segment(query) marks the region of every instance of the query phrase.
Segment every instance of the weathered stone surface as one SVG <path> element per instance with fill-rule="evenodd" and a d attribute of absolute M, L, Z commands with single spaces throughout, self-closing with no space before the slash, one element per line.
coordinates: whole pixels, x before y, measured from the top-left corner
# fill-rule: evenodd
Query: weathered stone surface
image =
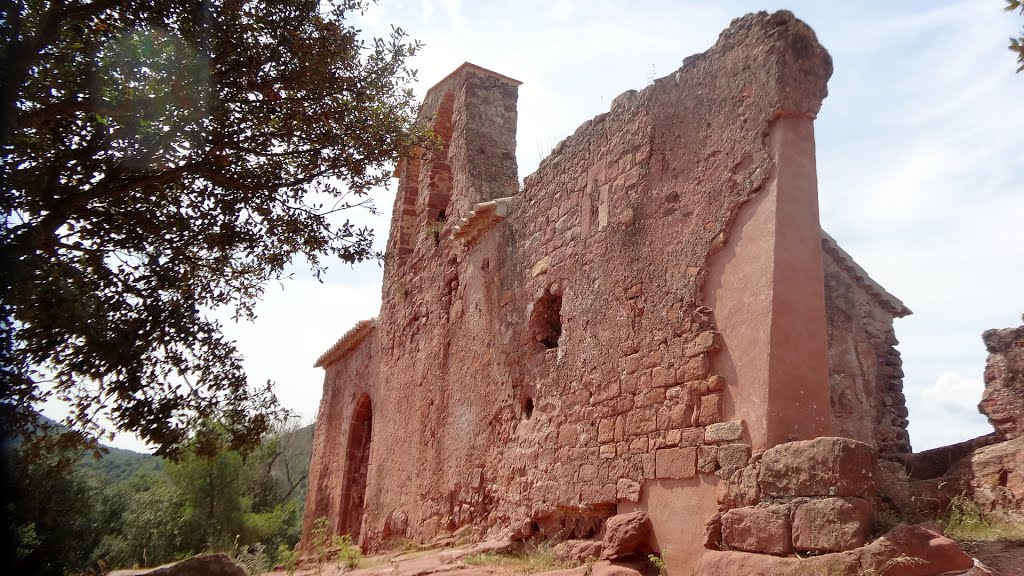
<path fill-rule="evenodd" d="M 790 517 L 791 511 L 789 505 L 777 505 L 759 508 L 747 507 L 730 510 L 721 515 L 722 542 L 728 549 L 777 555 L 785 555 L 792 552 L 792 527 Z"/>
<path fill-rule="evenodd" d="M 722 471 L 722 475 L 725 477 L 731 476 L 732 472 L 746 466 L 749 462 L 751 455 L 751 450 L 749 445 L 743 444 L 727 444 L 718 447 L 717 452 L 718 465 Z"/>
<path fill-rule="evenodd" d="M 730 421 L 712 424 L 705 428 L 705 442 L 710 443 L 733 442 L 742 439 L 743 425 L 742 421 Z"/>
<path fill-rule="evenodd" d="M 641 511 L 617 515 L 608 519 L 605 525 L 605 534 L 601 559 L 612 560 L 629 556 L 645 548 L 651 525 L 647 514 Z"/>
<path fill-rule="evenodd" d="M 987 417 L 1000 436 L 1005 439 L 1011 439 L 1024 435 L 1024 325 L 1017 328 L 985 331 L 982 337 L 989 355 L 987 359 L 984 374 L 985 389 L 978 410 Z"/>
<path fill-rule="evenodd" d="M 590 559 L 595 559 L 601 556 L 603 549 L 603 542 L 595 540 L 567 540 L 556 545 L 553 550 L 556 557 L 562 561 L 571 562 L 584 562 Z"/>
<path fill-rule="evenodd" d="M 719 483 L 716 489 L 719 508 L 721 511 L 747 506 L 752 506 L 760 502 L 761 494 L 758 482 L 759 466 L 753 465 L 735 471 L 727 476 L 723 474 L 723 481 Z"/>
<path fill-rule="evenodd" d="M 964 574 L 971 569 L 975 562 L 950 540 L 920 526 L 900 525 L 871 544 L 846 552 L 825 554 L 807 558 L 784 558 L 761 554 L 733 551 L 709 551 L 702 556 L 694 572 L 703 576 L 765 575 L 778 576 L 807 576 L 827 574 L 831 576 L 861 576 L 867 574 L 883 574 L 887 576 L 936 576 L 944 574 Z M 970 576 L 982 576 L 986 571 L 976 569 L 970 572 Z M 906 563 L 892 560 L 902 555 L 912 559 Z"/>
<path fill-rule="evenodd" d="M 974 561 L 951 540 L 921 525 L 899 525 L 871 544 L 856 550 L 862 567 L 865 571 L 871 569 L 877 571 L 888 564 L 885 576 L 929 576 L 968 570 L 974 565 Z M 893 565 L 893 559 L 902 556 L 919 559 L 917 562 Z"/>
<path fill-rule="evenodd" d="M 812 440 L 787 443 L 766 450 L 762 455 L 758 483 L 762 493 L 771 496 L 858 496 L 873 493 L 874 487 L 875 451 L 870 445 L 846 438 L 824 437 Z"/>
<path fill-rule="evenodd" d="M 911 449 L 906 427 L 899 424 L 907 415 L 903 386 L 902 364 L 893 329 L 893 319 L 908 315 L 910 311 L 901 302 L 872 281 L 835 241 L 826 235 L 823 239 L 823 261 L 825 280 L 830 395 L 833 435 L 852 438 L 875 446 L 880 454 L 907 454 Z"/>
<path fill-rule="evenodd" d="M 1024 521 L 1024 464 L 1024 435 L 1017 438 L 977 449 L 970 458 L 971 485 L 973 497 L 987 511 L 1016 517 L 1015 521 Z"/>
<path fill-rule="evenodd" d="M 799 551 L 828 552 L 838 552 L 850 550 L 863 546 L 872 527 L 873 513 L 870 504 L 864 499 L 852 497 L 834 498 L 814 499 L 797 505 L 794 512 L 792 532 L 794 548 Z"/>
<path fill-rule="evenodd" d="M 682 447 L 680 448 L 669 448 L 657 450 L 656 455 L 656 478 L 688 478 L 696 475 L 697 455 L 697 449 L 694 447 Z"/>
<path fill-rule="evenodd" d="M 591 576 L 643 576 L 639 569 L 638 571 L 639 566 L 618 564 L 605 561 L 600 561 L 593 564 L 591 571 Z"/>
<path fill-rule="evenodd" d="M 732 576 L 745 575 L 784 576 L 863 576 L 858 558 L 854 553 L 834 554 L 800 559 L 791 557 L 786 558 L 768 555 L 735 551 L 716 551 L 703 554 L 693 574 L 704 576 Z"/>

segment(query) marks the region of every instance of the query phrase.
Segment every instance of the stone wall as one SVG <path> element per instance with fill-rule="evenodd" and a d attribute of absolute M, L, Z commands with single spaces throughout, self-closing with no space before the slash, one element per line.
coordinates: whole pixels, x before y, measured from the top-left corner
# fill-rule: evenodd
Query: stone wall
<path fill-rule="evenodd" d="M 870 279 L 836 243 L 826 233 L 823 237 L 824 268 L 828 335 L 830 396 L 834 434 L 872 444 L 881 454 L 906 453 L 911 451 L 909 436 L 906 429 L 909 423 L 902 381 L 903 375 L 902 364 L 893 327 L 893 319 L 911 314 L 908 308 Z"/>
<path fill-rule="evenodd" d="M 421 115 L 444 141 L 436 150 L 421 150 L 401 163 L 379 317 L 350 332 L 319 361 L 327 371 L 317 427 L 304 527 L 306 540 L 315 518 L 326 515 L 335 531 L 357 534 L 362 547 L 375 550 L 401 538 L 422 542 L 458 536 L 593 538 L 614 513 L 641 508 L 649 512 L 654 542 L 671 569 L 687 573 L 701 553 L 700 526 L 717 511 L 714 494 L 720 477 L 747 466 L 752 453 L 786 441 L 829 435 L 835 422 L 829 404 L 825 287 L 817 208 L 812 121 L 825 94 L 832 63 L 810 29 L 787 12 L 738 18 L 709 51 L 686 59 L 677 72 L 613 100 L 610 111 L 586 122 L 560 144 L 518 191 L 514 158 L 516 81 L 467 63 L 428 92 Z M 885 328 L 867 320 L 854 293 L 850 320 L 834 331 L 858 342 Z M 882 387 L 879 367 L 862 367 L 852 377 L 860 388 Z M 884 440 L 884 426 L 854 432 Z M 860 403 L 859 415 L 880 410 L 881 402 Z M 883 346 L 877 353 L 883 363 L 894 354 Z"/>

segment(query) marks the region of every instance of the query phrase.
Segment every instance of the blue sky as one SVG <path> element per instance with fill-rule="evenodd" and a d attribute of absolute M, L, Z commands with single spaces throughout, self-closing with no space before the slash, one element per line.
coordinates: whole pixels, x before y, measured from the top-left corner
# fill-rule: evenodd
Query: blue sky
<path fill-rule="evenodd" d="M 867 2 L 574 2 L 382 1 L 358 21 L 366 33 L 385 34 L 392 23 L 426 44 L 412 65 L 419 70 L 418 94 L 466 60 L 523 81 L 519 94 L 518 162 L 521 178 L 534 170 L 542 157 L 581 123 L 607 109 L 616 95 L 673 72 L 687 55 L 707 50 L 732 19 L 752 11 L 786 8 L 811 25 L 833 58 L 835 71 L 816 126 L 821 221 L 824 228 L 878 281 L 916 313 L 895 323 L 905 370 L 912 443 L 917 451 L 973 437 L 991 430 L 977 411 L 985 353 L 979 334 L 989 328 L 1019 326 L 1024 306 L 1024 160 L 1019 142 L 1024 132 L 1024 74 L 1019 74 L 1006 40 L 1024 25 L 1024 18 L 1002 12 L 1002 0 Z M 349 267 L 338 263 L 320 284 L 298 271 L 294 280 L 269 288 L 255 324 L 227 326 L 245 355 L 251 381 L 276 380 L 281 399 L 310 422 L 315 416 L 322 388 L 322 371 L 311 367 L 316 357 L 357 321 L 375 316 L 379 307 L 381 270 L 375 262 Z M 393 190 L 377 193 L 381 216 L 351 215 L 376 228 L 380 245 L 386 240 Z M 118 446 L 138 447 L 131 438 L 118 437 Z"/>

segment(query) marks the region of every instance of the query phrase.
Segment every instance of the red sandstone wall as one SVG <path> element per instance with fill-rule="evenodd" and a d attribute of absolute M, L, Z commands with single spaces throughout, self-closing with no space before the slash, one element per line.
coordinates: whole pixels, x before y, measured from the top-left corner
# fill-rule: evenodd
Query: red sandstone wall
<path fill-rule="evenodd" d="M 443 150 L 403 164 L 386 268 L 382 308 L 374 335 L 329 368 L 316 434 L 306 525 L 322 513 L 341 526 L 348 433 L 357 398 L 365 392 L 372 399 L 373 431 L 360 542 L 371 549 L 397 537 L 425 541 L 467 529 L 521 537 L 537 531 L 549 537 L 590 536 L 615 509 L 650 505 L 648 495 L 663 491 L 676 500 L 706 499 L 719 477 L 746 464 L 752 440 L 742 421 L 723 422 L 737 385 L 710 368 L 722 340 L 703 293 L 711 256 L 727 244 L 741 206 L 780 182 L 769 140 L 779 118 L 798 118 L 808 126 L 820 105 L 832 64 L 810 29 L 787 13 L 738 19 L 710 51 L 687 59 L 681 69 L 639 92 L 628 92 L 615 99 L 609 112 L 584 123 L 543 162 L 511 203 L 511 213 L 468 248 L 450 237 L 453 227 L 475 202 L 514 193 L 515 81 L 473 70 L 450 77 L 427 95 L 426 116 L 452 103 L 451 137 Z M 687 544 L 663 530 L 657 545 L 672 548 L 668 561 L 680 565 Z M 423 201 L 423 194 L 452 200 L 443 208 Z M 556 347 L 550 347 L 554 318 L 562 325 Z M 462 120 L 474 116 L 499 119 L 489 125 Z M 813 411 L 777 417 L 787 421 L 813 415 Z M 689 523 L 703 523 L 703 509 Z"/>
<path fill-rule="evenodd" d="M 986 416 L 995 429 L 1000 439 L 1012 439 L 1024 435 L 1024 325 L 1016 328 L 987 330 L 983 335 L 983 340 L 989 353 L 984 374 L 985 389 L 978 410 Z"/>
<path fill-rule="evenodd" d="M 836 250 L 830 240 L 826 240 L 824 254 L 826 303 L 829 353 L 830 398 L 835 435 L 851 438 L 874 445 L 880 454 L 909 453 L 911 448 L 907 427 L 908 413 L 902 388 L 902 364 L 893 327 L 893 319 L 910 313 L 902 305 L 896 306 L 882 300 L 861 281 L 858 273 L 850 269 L 848 257 Z"/>

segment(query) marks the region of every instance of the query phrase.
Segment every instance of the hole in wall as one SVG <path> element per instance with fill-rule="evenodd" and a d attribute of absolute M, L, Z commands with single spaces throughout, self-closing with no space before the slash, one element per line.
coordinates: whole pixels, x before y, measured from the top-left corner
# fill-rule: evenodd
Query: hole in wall
<path fill-rule="evenodd" d="M 523 403 L 522 410 L 522 417 L 524 420 L 528 420 L 532 417 L 534 410 L 534 403 L 532 398 L 527 397 Z"/>
<path fill-rule="evenodd" d="M 561 313 L 562 299 L 561 294 L 554 294 L 546 290 L 543 296 L 534 304 L 530 322 L 530 327 L 535 341 L 539 342 L 549 349 L 558 347 L 562 331 Z"/>

